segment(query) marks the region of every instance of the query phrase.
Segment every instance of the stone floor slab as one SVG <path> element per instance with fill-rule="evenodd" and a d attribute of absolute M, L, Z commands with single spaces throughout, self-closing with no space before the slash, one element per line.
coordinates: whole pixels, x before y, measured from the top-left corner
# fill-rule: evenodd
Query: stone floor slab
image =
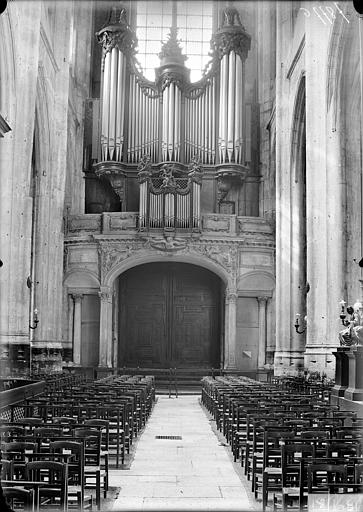
<path fill-rule="evenodd" d="M 200 404 L 198 396 L 181 395 L 177 400 L 160 395 L 143 433 L 138 439 L 134 458 L 128 470 L 111 470 L 110 475 L 110 485 L 120 487 L 120 492 L 113 506 L 113 511 L 124 510 L 172 510 L 249 511 L 261 509 L 244 487 L 248 481 L 243 482 L 232 461 L 229 450 L 213 431 L 210 419 Z M 179 436 L 183 439 L 174 440 L 155 439 L 161 435 Z"/>

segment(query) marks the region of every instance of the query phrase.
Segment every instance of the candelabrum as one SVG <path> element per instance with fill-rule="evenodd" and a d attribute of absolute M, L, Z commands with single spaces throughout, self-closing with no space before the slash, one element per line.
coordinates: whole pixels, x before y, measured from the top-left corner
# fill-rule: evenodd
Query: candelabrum
<path fill-rule="evenodd" d="M 301 334 L 302 334 L 306 331 L 307 327 L 307 316 L 304 317 L 305 326 L 300 330 L 299 328 L 300 326 L 300 316 L 302 316 L 298 313 L 297 312 L 296 317 L 295 323 L 294 325 L 296 333 Z"/>
<path fill-rule="evenodd" d="M 33 321 L 35 325 L 34 326 L 30 325 L 29 324 L 29 328 L 33 330 L 37 328 L 39 322 L 38 315 L 38 311 L 36 307 L 33 312 Z"/>

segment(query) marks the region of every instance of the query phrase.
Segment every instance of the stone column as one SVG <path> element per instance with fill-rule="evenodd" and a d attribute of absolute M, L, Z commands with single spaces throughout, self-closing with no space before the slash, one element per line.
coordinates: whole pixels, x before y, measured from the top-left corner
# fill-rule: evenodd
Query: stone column
<path fill-rule="evenodd" d="M 99 348 L 99 367 L 112 367 L 112 290 L 107 286 L 101 286 L 99 294 L 100 300 L 100 325 Z"/>
<path fill-rule="evenodd" d="M 227 291 L 225 301 L 226 308 L 225 321 L 225 370 L 236 370 L 236 317 L 237 299 L 238 297 L 236 291 Z"/>
<path fill-rule="evenodd" d="M 82 310 L 81 303 L 82 305 L 83 294 L 79 293 L 73 293 L 74 305 L 74 317 L 73 340 L 73 362 L 78 365 L 82 364 L 81 363 L 81 314 Z"/>
<path fill-rule="evenodd" d="M 73 344 L 74 332 L 74 299 L 72 294 L 68 294 L 68 341 Z"/>
<path fill-rule="evenodd" d="M 266 317 L 267 305 L 268 297 L 257 297 L 258 305 L 258 313 L 259 335 L 258 354 L 257 367 L 262 368 L 266 361 Z"/>

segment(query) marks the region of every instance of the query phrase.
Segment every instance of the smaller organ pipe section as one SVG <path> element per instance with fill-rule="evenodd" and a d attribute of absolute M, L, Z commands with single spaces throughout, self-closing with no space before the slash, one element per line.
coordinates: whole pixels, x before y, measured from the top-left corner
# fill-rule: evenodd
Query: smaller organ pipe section
<path fill-rule="evenodd" d="M 195 156 L 194 161 L 190 166 L 188 173 L 180 177 L 175 177 L 175 169 L 173 164 L 164 164 L 161 171 L 152 170 L 149 157 L 144 156 L 138 168 L 138 175 L 140 186 L 140 203 L 139 230 L 146 230 L 159 228 L 199 230 L 201 217 L 200 208 L 200 196 L 202 180 L 202 170 L 199 159 Z"/>
<path fill-rule="evenodd" d="M 243 131 L 243 64 L 241 58 L 233 49 L 229 54 L 225 54 L 221 60 L 220 75 L 219 106 L 219 124 L 218 128 L 219 134 L 218 142 L 219 160 L 222 164 L 229 163 L 244 164 Z"/>
<path fill-rule="evenodd" d="M 205 87 L 192 89 L 185 99 L 185 118 L 186 122 L 185 139 L 185 159 L 190 162 L 194 155 L 198 155 L 202 162 L 206 164 L 212 165 L 216 162 L 215 145 L 215 107 L 216 103 L 215 90 L 215 76 L 206 83 Z"/>
<path fill-rule="evenodd" d="M 182 92 L 176 83 L 170 82 L 165 87 L 162 93 L 162 130 L 161 141 L 162 161 L 180 161 L 181 137 L 181 131 L 180 127 L 181 123 L 181 114 L 182 110 L 181 106 L 182 102 Z"/>
<path fill-rule="evenodd" d="M 139 163 L 143 155 L 149 155 L 153 161 L 158 160 L 158 148 L 159 144 L 158 129 L 159 121 L 158 96 L 153 88 L 149 86 L 140 86 L 137 75 L 131 73 L 129 83 L 129 102 L 131 113 L 128 119 L 128 137 L 127 162 L 132 163 Z"/>

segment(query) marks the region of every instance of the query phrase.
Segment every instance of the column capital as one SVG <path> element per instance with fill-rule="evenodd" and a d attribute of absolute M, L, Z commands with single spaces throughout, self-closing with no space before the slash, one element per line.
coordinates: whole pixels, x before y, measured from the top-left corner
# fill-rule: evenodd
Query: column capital
<path fill-rule="evenodd" d="M 226 291 L 225 300 L 227 304 L 232 303 L 236 303 L 238 298 L 238 295 L 237 290 L 233 289 L 226 289 Z"/>
<path fill-rule="evenodd" d="M 112 302 L 113 294 L 112 289 L 111 291 L 110 287 L 102 286 L 101 288 L 100 286 L 100 291 L 98 293 L 99 299 L 100 297 L 101 302 Z"/>
<path fill-rule="evenodd" d="M 79 292 L 75 292 L 70 294 L 73 298 L 73 299 L 76 303 L 80 303 L 82 301 L 84 294 Z"/>
<path fill-rule="evenodd" d="M 260 306 L 260 304 L 267 303 L 270 297 L 266 296 L 257 296 L 256 298 L 259 304 Z"/>

